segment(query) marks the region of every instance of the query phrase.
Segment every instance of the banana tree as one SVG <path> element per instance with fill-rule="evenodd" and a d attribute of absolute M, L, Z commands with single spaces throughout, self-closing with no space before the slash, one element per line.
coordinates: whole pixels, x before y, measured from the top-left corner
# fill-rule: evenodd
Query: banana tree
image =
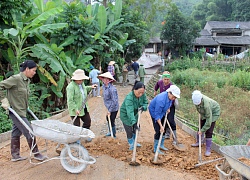
<path fill-rule="evenodd" d="M 31 48 L 35 45 L 32 45 L 34 39 L 39 39 L 46 43 L 47 39 L 40 34 L 48 34 L 56 30 L 66 27 L 68 23 L 56 23 L 46 24 L 47 19 L 54 16 L 59 13 L 63 11 L 62 7 L 54 7 L 52 6 L 45 11 L 39 14 L 33 14 L 27 17 L 21 13 L 13 14 L 13 19 L 14 19 L 13 23 L 14 27 L 9 29 L 5 29 L 2 31 L 0 31 L 0 40 L 1 44 L 8 44 L 8 49 L 3 53 L 8 61 L 12 65 L 14 73 L 19 72 L 19 64 L 24 60 L 25 60 L 28 55 L 31 51 Z"/>
<path fill-rule="evenodd" d="M 120 0 L 116 0 L 116 1 L 115 5 L 110 4 L 108 8 L 106 10 L 105 6 L 97 4 L 93 5 L 88 5 L 87 8 L 86 13 L 87 11 L 88 16 L 95 17 L 97 27 L 96 25 L 97 32 L 95 33 L 94 38 L 95 42 L 93 44 L 93 48 L 96 49 L 96 57 L 100 58 L 99 60 L 100 62 L 104 61 L 104 63 L 110 60 L 112 56 L 112 54 L 118 50 L 118 51 L 123 52 L 123 47 L 118 41 L 122 38 L 126 37 L 126 36 L 123 32 L 119 32 L 113 33 L 113 29 L 123 21 L 122 17 L 121 19 L 122 1 Z"/>

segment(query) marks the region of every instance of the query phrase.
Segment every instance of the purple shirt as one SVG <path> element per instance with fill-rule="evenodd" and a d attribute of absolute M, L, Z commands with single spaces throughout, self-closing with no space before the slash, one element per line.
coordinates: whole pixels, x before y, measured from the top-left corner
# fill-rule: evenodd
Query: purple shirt
<path fill-rule="evenodd" d="M 160 87 L 160 93 L 164 92 L 165 91 L 169 88 L 171 88 L 169 87 L 173 84 L 171 82 L 167 85 L 165 87 L 163 80 L 159 80 L 156 84 L 154 90 L 157 91 Z M 174 105 L 174 101 L 172 101 L 172 105 Z"/>
<path fill-rule="evenodd" d="M 157 91 L 160 87 L 160 93 L 161 93 L 167 90 L 172 84 L 171 82 L 167 85 L 165 87 L 163 80 L 159 80 L 156 84 L 154 90 Z"/>
<path fill-rule="evenodd" d="M 108 72 L 110 72 L 113 77 L 115 74 L 115 69 L 113 65 L 108 65 L 108 70 L 107 68 Z"/>
<path fill-rule="evenodd" d="M 118 96 L 117 90 L 110 82 L 107 87 L 104 84 L 103 87 L 103 97 L 104 103 L 109 112 L 113 112 L 118 111 L 119 107 Z"/>

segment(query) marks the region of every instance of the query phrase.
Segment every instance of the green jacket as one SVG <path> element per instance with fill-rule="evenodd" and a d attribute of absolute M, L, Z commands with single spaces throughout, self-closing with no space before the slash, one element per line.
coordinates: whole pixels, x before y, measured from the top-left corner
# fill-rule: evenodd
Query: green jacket
<path fill-rule="evenodd" d="M 139 98 L 138 98 L 135 96 L 133 91 L 131 91 L 125 98 L 121 106 L 120 111 L 120 118 L 123 123 L 129 126 L 131 126 L 138 122 L 138 108 L 143 107 L 145 112 L 147 110 L 148 102 L 147 98 L 145 94 L 145 93 Z"/>
<path fill-rule="evenodd" d="M 73 81 L 68 84 L 68 85 L 66 89 L 67 93 L 67 102 L 69 113 L 70 116 L 74 116 L 76 115 L 76 111 L 81 109 L 84 99 L 82 98 L 82 94 L 78 85 Z M 85 86 L 84 81 L 82 84 L 84 91 L 85 98 L 87 98 L 87 91 L 88 93 L 91 89 L 91 86 Z M 80 116 L 84 116 L 85 114 L 83 108 L 79 115 Z M 87 110 L 89 113 L 89 108 L 87 103 L 86 104 Z"/>
<path fill-rule="evenodd" d="M 30 90 L 29 87 L 30 79 L 25 76 L 21 71 L 20 73 L 12 76 L 5 80 L 0 82 L 0 99 L 4 99 L 3 98 L 5 95 L 3 90 L 6 89 L 7 91 L 7 98 L 10 104 L 10 105 L 15 111 L 18 115 L 22 117 L 26 117 L 27 116 L 28 100 Z"/>
<path fill-rule="evenodd" d="M 219 118 L 220 114 L 220 106 L 217 102 L 210 98 L 204 95 L 202 95 L 202 100 L 200 105 L 196 105 L 196 108 L 199 113 L 200 113 L 201 117 L 202 120 L 206 120 L 205 125 L 202 127 L 201 132 L 206 132 L 211 126 L 212 122 L 214 122 Z"/>
<path fill-rule="evenodd" d="M 119 68 L 118 64 L 115 64 L 114 66 L 115 70 L 115 74 L 120 74 L 121 73 Z"/>
<path fill-rule="evenodd" d="M 140 78 L 141 76 L 143 78 L 145 75 L 146 74 L 144 66 L 140 65 L 138 74 Z"/>

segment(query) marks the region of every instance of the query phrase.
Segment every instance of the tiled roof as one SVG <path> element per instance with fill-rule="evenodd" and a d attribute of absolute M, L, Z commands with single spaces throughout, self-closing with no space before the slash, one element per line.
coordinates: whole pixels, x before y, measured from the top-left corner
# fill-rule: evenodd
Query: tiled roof
<path fill-rule="evenodd" d="M 250 21 L 246 22 L 229 21 L 228 21 L 208 21 L 207 24 L 213 29 L 218 29 L 216 28 L 225 29 L 229 29 L 236 28 L 238 27 L 236 26 L 240 26 L 238 28 L 242 29 L 250 29 Z"/>

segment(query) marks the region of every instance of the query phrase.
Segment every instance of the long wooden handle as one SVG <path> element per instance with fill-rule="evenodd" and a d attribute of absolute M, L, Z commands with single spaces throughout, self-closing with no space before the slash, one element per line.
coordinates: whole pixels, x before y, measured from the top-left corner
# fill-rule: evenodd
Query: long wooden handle
<path fill-rule="evenodd" d="M 202 163 L 202 155 L 201 152 L 202 154 L 201 149 L 201 133 L 200 135 L 201 129 L 201 120 L 200 119 L 201 117 L 199 113 L 199 120 L 198 118 L 199 122 L 199 163 Z"/>
<path fill-rule="evenodd" d="M 110 116 L 107 116 L 108 120 L 109 127 L 112 139 L 114 137 L 113 134 L 112 126 L 111 123 Z"/>
<path fill-rule="evenodd" d="M 134 143 L 133 153 L 132 157 L 132 161 L 134 161 L 136 160 L 135 157 L 136 159 L 135 155 L 136 157 L 136 152 L 137 142 L 139 129 L 138 129 L 136 129 L 136 133 Z M 137 127 L 139 128 L 140 122 L 141 113 L 142 112 L 138 111 L 138 116 Z"/>
<path fill-rule="evenodd" d="M 158 157 L 158 155 L 159 151 L 158 153 L 160 146 L 163 135 L 164 132 L 161 132 L 157 147 L 154 158 L 154 162 L 156 162 Z M 164 130 L 165 130 L 165 126 L 167 121 L 167 115 L 166 113 L 163 125 Z"/>
<path fill-rule="evenodd" d="M 84 100 L 80 109 L 79 108 L 79 112 L 81 112 L 86 103 L 93 91 L 93 89 L 91 89 L 91 90 L 87 96 Z M 74 123 L 74 122 L 78 116 L 77 114 L 73 119 L 72 122 L 73 125 Z"/>

